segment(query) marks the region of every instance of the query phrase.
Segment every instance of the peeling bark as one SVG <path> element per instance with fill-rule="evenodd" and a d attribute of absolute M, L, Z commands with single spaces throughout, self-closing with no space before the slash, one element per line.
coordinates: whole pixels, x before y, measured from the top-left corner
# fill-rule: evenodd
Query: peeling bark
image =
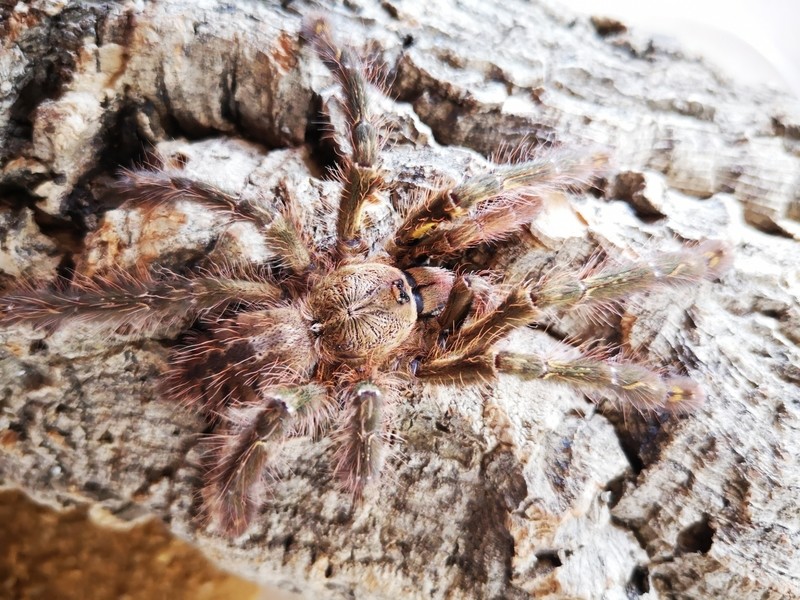
<path fill-rule="evenodd" d="M 401 407 L 398 431 L 403 439 L 382 480 L 355 509 L 331 484 L 329 441 L 291 440 L 281 478 L 249 533 L 227 541 L 197 522 L 202 420 L 157 398 L 156 385 L 176 329 L 143 341 L 130 332 L 98 337 L 86 323 L 43 332 L 19 326 L 0 332 L 0 479 L 61 507 L 97 505 L 125 520 L 153 514 L 231 571 L 288 589 L 327 597 L 776 598 L 800 596 L 800 369 L 800 248 L 800 106 L 773 90 L 749 90 L 723 79 L 705 64 L 606 21 L 576 19 L 550 3 L 507 2 L 502 10 L 479 2 L 439 3 L 435 8 L 410 0 L 329 8 L 333 29 L 365 54 L 382 60 L 392 99 L 375 99 L 387 116 L 385 166 L 392 176 L 392 196 L 371 211 L 375 237 L 393 225 L 395 207 L 408 201 L 413 188 L 483 170 L 498 147 L 526 142 L 609 149 L 614 162 L 603 194 L 552 202 L 544 219 L 501 255 L 474 253 L 473 262 L 519 274 L 582 265 L 599 246 L 611 255 L 634 256 L 705 238 L 725 239 L 734 247 L 734 266 L 721 282 L 640 298 L 606 328 L 568 317 L 544 331 L 515 332 L 508 346 L 547 350 L 563 339 L 609 336 L 655 366 L 689 374 L 706 389 L 706 405 L 686 418 L 625 414 L 565 389 L 503 377 L 494 389 L 430 387 Z M 320 10 L 303 2 L 181 3 L 134 4 L 57 3 L 44 0 L 2 9 L 0 69 L 0 267 L 6 287 L 21 276 L 46 280 L 70 265 L 85 273 L 156 263 L 178 269 L 243 256 L 260 263 L 271 254 L 254 232 L 183 201 L 152 216 L 117 203 L 108 188 L 118 168 L 146 160 L 182 164 L 188 175 L 270 209 L 291 202 L 307 225 L 313 212 L 336 198 L 336 185 L 323 175 L 331 155 L 317 119 L 321 110 L 336 127 L 341 115 L 332 78 L 298 36 L 302 16 Z M 332 236 L 330 221 L 313 235 Z"/>

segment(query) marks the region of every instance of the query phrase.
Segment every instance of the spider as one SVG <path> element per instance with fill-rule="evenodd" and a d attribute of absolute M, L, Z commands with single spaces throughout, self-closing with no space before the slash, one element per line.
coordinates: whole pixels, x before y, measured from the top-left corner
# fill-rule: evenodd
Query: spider
<path fill-rule="evenodd" d="M 369 102 L 370 84 L 354 51 L 336 45 L 324 19 L 307 21 L 302 32 L 344 91 L 350 150 L 336 174 L 341 186 L 334 242 L 317 244 L 299 226 L 290 209 L 273 215 L 170 170 L 130 170 L 123 173 L 116 186 L 128 201 L 147 208 L 185 197 L 236 219 L 256 222 L 279 259 L 276 267 L 259 269 L 227 265 L 183 276 L 167 271 L 115 273 L 100 279 L 74 275 L 69 286 L 21 289 L 1 299 L 3 321 L 45 325 L 71 318 L 141 329 L 189 318 L 195 325 L 171 355 L 169 372 L 163 378 L 164 395 L 203 414 L 214 431 L 202 497 L 206 514 L 231 536 L 244 533 L 256 512 L 281 442 L 288 437 L 330 434 L 334 442 L 333 471 L 342 488 L 358 500 L 369 482 L 378 478 L 392 440 L 392 415 L 406 381 L 459 385 L 493 380 L 501 373 L 562 383 L 643 411 L 689 411 L 703 399 L 698 385 L 684 377 L 666 377 L 642 365 L 598 352 L 559 357 L 499 350 L 497 344 L 515 329 L 535 323 L 548 311 L 590 306 L 611 307 L 632 294 L 660 286 L 678 286 L 717 276 L 725 266 L 726 250 L 720 243 L 708 242 L 636 263 L 595 265 L 575 275 L 555 274 L 513 282 L 482 274 L 460 262 L 467 251 L 483 245 L 498 249 L 541 211 L 542 197 L 550 192 L 585 188 L 602 173 L 603 159 L 550 150 L 521 155 L 493 170 L 423 194 L 402 216 L 398 228 L 376 249 L 366 242 L 367 206 L 388 187 L 380 159 L 381 137 Z"/>

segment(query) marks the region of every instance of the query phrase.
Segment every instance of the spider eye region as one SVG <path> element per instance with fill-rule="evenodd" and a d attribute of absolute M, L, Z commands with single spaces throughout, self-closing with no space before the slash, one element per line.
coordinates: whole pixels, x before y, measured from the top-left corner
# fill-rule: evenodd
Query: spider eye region
<path fill-rule="evenodd" d="M 309 307 L 315 326 L 319 333 L 317 339 L 322 355 L 334 360 L 362 362 L 368 359 L 383 359 L 408 338 L 416 323 L 418 315 L 412 289 L 402 271 L 388 265 L 377 263 L 347 265 L 329 273 L 312 290 L 309 296 Z"/>
<path fill-rule="evenodd" d="M 408 287 L 406 281 L 402 279 L 399 279 L 392 282 L 392 290 L 396 300 L 397 304 L 404 304 L 410 302 L 411 297 L 407 291 Z"/>

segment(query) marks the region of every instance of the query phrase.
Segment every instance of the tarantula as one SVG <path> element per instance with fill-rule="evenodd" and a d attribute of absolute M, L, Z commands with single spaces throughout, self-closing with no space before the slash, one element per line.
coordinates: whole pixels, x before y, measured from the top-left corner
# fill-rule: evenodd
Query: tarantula
<path fill-rule="evenodd" d="M 117 184 L 127 201 L 150 207 L 184 197 L 259 225 L 281 264 L 271 271 L 228 267 L 182 276 L 168 272 L 117 274 L 100 280 L 74 275 L 70 286 L 21 290 L 3 298 L 0 307 L 5 322 L 54 323 L 69 317 L 140 328 L 191 317 L 197 325 L 184 344 L 173 351 L 163 386 L 165 395 L 203 413 L 216 432 L 203 495 L 206 512 L 230 534 L 243 533 L 257 508 L 265 477 L 282 440 L 294 435 L 314 435 L 331 428 L 336 449 L 333 469 L 343 488 L 358 499 L 367 483 L 379 475 L 390 439 L 391 416 L 403 380 L 461 384 L 494 380 L 499 373 L 564 383 L 642 410 L 687 411 L 702 399 L 698 386 L 684 377 L 667 378 L 639 364 L 589 353 L 570 358 L 495 350 L 497 344 L 513 330 L 536 322 L 545 310 L 608 305 L 657 285 L 680 285 L 716 276 L 725 263 L 725 248 L 711 241 L 640 263 L 596 266 L 574 276 L 550 275 L 515 285 L 496 281 L 456 265 L 467 250 L 486 244 L 499 247 L 539 213 L 544 193 L 586 187 L 599 175 L 604 160 L 548 150 L 497 167 L 492 171 L 428 193 L 413 205 L 380 250 L 370 251 L 364 239 L 365 207 L 387 186 L 380 161 L 381 137 L 369 108 L 369 85 L 355 53 L 335 45 L 324 20 L 308 21 L 303 34 L 344 89 L 351 155 L 343 158 L 337 176 L 341 184 L 335 242 L 323 248 L 306 237 L 290 214 L 269 215 L 218 190 L 166 170 L 125 170 Z"/>

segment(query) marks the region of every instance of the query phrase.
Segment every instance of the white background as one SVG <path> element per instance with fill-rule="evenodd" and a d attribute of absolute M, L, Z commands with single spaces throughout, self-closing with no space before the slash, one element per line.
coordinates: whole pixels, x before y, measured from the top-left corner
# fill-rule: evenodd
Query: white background
<path fill-rule="evenodd" d="M 583 14 L 613 17 L 638 30 L 657 35 L 664 35 L 678 39 L 687 50 L 702 55 L 720 67 L 731 77 L 753 84 L 768 84 L 791 91 L 800 99 L 800 0 L 559 0 L 563 4 Z"/>

